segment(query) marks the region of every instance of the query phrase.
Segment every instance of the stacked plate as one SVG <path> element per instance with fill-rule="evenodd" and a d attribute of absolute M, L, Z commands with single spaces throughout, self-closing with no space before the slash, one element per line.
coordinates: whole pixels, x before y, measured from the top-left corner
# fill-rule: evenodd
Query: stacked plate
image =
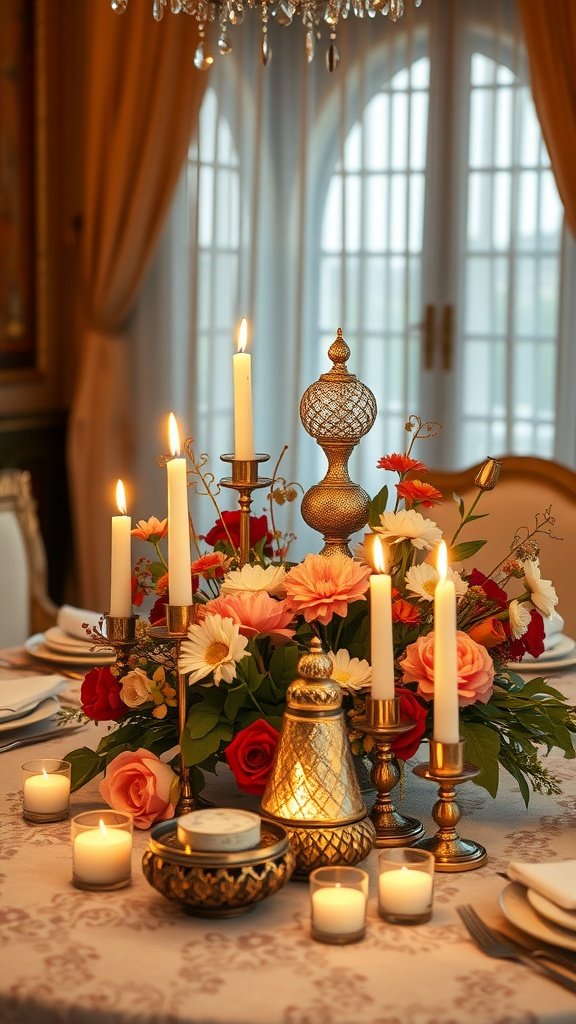
<path fill-rule="evenodd" d="M 526 654 L 521 662 L 513 662 L 509 664 L 510 668 L 524 675 L 547 675 L 554 672 L 560 672 L 576 664 L 576 641 L 562 632 L 558 632 L 547 638 L 546 647 L 542 655 L 536 659 Z"/>
<path fill-rule="evenodd" d="M 66 632 L 59 626 L 54 626 L 42 633 L 36 634 L 27 640 L 25 646 L 29 655 L 43 662 L 48 662 L 57 665 L 72 665 L 86 668 L 109 665 L 115 661 L 115 655 L 112 648 L 96 644 L 89 639 L 80 639 Z"/>
<path fill-rule="evenodd" d="M 515 881 L 504 889 L 500 897 L 500 906 L 507 919 L 518 928 L 534 938 L 576 952 L 576 910 L 564 909 L 543 895 Z"/>
<path fill-rule="evenodd" d="M 57 695 L 67 686 L 61 676 L 44 674 L 39 676 L 13 677 L 0 679 L 0 751 L 6 740 L 10 742 L 41 734 L 48 729 L 52 730 L 56 724 L 56 718 L 60 705 Z"/>

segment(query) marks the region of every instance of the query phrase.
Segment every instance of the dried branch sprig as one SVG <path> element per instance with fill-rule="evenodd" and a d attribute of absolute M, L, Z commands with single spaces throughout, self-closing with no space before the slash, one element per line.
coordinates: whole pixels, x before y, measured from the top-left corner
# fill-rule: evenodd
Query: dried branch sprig
<path fill-rule="evenodd" d="M 539 535 L 544 535 L 553 540 L 560 540 L 563 538 L 558 537 L 553 533 L 551 528 L 555 525 L 555 519 L 551 512 L 551 505 L 545 509 L 544 513 L 539 512 L 535 514 L 535 527 L 531 530 L 526 526 L 519 527 L 516 531 L 507 554 L 501 559 L 488 575 L 491 579 L 500 568 L 522 549 L 526 549 L 528 554 L 534 538 Z"/>
<path fill-rule="evenodd" d="M 442 430 L 442 425 L 435 421 L 422 421 L 421 417 L 415 414 L 410 414 L 405 424 L 405 431 L 412 435 L 405 455 L 410 456 L 416 440 L 426 440 L 438 436 Z"/>
<path fill-rule="evenodd" d="M 279 468 L 283 458 L 288 449 L 288 445 L 284 445 L 277 460 L 272 473 L 271 484 L 267 496 L 271 527 L 274 541 L 276 545 L 276 556 L 285 558 L 288 548 L 295 538 L 294 534 L 285 534 L 276 527 L 274 508 L 274 504 L 282 505 L 296 500 L 299 490 L 304 495 L 304 490 L 298 482 L 288 482 L 286 478 L 279 475 Z"/>
<path fill-rule="evenodd" d="M 197 457 L 194 450 L 192 438 L 187 438 L 184 444 L 184 449 L 189 460 L 191 468 L 190 473 L 198 479 L 192 481 L 192 485 L 199 496 L 205 496 L 210 499 L 216 511 L 217 517 L 221 523 L 232 551 L 236 551 L 236 546 L 233 541 L 225 521 L 222 515 L 222 511 L 216 499 L 221 492 L 221 487 L 214 474 L 210 471 L 205 471 L 205 467 L 209 465 L 210 459 L 209 455 L 204 452 Z M 196 534 L 194 530 L 194 537 L 196 543 Z"/>

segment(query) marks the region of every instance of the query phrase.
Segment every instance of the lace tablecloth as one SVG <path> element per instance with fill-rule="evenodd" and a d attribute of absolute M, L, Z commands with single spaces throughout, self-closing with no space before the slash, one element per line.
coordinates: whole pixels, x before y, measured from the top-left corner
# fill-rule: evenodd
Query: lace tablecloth
<path fill-rule="evenodd" d="M 61 756 L 67 749 L 94 741 L 92 726 L 73 736 L 1 754 L 0 913 L 0 1021 L 4 1024 L 129 1024 L 357 1024 L 538 1024 L 575 1024 L 576 996 L 514 962 L 490 960 L 473 947 L 455 911 L 460 903 L 472 903 L 490 922 L 506 927 L 497 899 L 506 883 L 499 875 L 511 859 L 544 860 L 576 856 L 576 763 L 552 755 L 547 762 L 563 782 L 563 794 L 552 797 L 534 796 L 527 811 L 512 780 L 503 775 L 496 801 L 472 783 L 460 787 L 461 833 L 487 846 L 489 863 L 478 871 L 436 875 L 434 912 L 430 923 L 415 927 L 391 926 L 378 917 L 376 902 L 376 852 L 365 863 L 372 877 L 367 932 L 360 944 L 339 947 L 316 943 L 309 935 L 308 885 L 294 882 L 241 918 L 218 921 L 193 918 L 150 888 L 139 867 L 149 833 L 135 833 L 132 886 L 118 892 L 90 893 L 72 887 L 69 822 L 32 826 L 21 819 L 20 764 L 33 756 Z M 421 818 L 429 832 L 435 828 L 429 813 L 436 796 L 436 788 L 407 772 L 401 808 Z M 221 804 L 253 806 L 222 773 L 206 793 Z M 96 781 L 72 797 L 72 813 L 101 804 Z M 576 675 L 555 680 L 576 702 Z"/>

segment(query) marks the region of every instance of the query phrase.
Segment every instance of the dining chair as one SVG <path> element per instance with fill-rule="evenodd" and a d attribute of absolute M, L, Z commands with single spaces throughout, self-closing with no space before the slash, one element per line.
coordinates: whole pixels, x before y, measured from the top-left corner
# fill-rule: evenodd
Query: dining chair
<path fill-rule="evenodd" d="M 489 573 L 508 551 L 517 530 L 523 527 L 533 530 L 537 515 L 550 508 L 554 523 L 548 528 L 551 536 L 539 534 L 536 538 L 541 548 L 540 561 L 542 577 L 553 581 L 559 599 L 557 610 L 565 620 L 564 632 L 576 638 L 576 596 L 574 587 L 576 544 L 573 532 L 576 521 L 576 472 L 556 462 L 529 456 L 502 456 L 502 467 L 499 480 L 494 489 L 482 495 L 474 512 L 487 516 L 465 526 L 457 541 L 483 539 L 489 542 L 467 564 L 474 564 L 482 571 Z M 459 522 L 458 507 L 451 497 L 454 492 L 462 497 L 467 510 L 478 491 L 474 483 L 480 465 L 456 472 L 433 471 L 433 484 L 444 494 L 445 500 L 430 513 L 440 527 L 448 544 Z"/>
<path fill-rule="evenodd" d="M 15 469 L 0 470 L 0 647 L 12 646 L 23 643 L 30 634 L 42 630 L 55 623 L 57 608 L 47 595 L 47 564 L 44 543 L 40 532 L 29 472 Z"/>

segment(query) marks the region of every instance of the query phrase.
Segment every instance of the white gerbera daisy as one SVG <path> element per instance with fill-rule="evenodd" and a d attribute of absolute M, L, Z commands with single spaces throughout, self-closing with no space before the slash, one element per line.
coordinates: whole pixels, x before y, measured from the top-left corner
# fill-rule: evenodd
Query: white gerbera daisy
<path fill-rule="evenodd" d="M 126 674 L 122 680 L 122 688 L 120 693 L 120 697 L 124 704 L 131 708 L 135 708 L 151 700 L 151 692 L 154 685 L 148 678 L 143 670 L 136 668 Z"/>
<path fill-rule="evenodd" d="M 351 658 L 348 651 L 341 648 L 336 654 L 329 652 L 333 665 L 331 678 L 338 682 L 341 687 L 351 692 L 357 691 L 370 685 L 371 679 L 371 667 L 365 659 Z"/>
<path fill-rule="evenodd" d="M 249 654 L 245 649 L 248 642 L 247 638 L 239 634 L 239 626 L 229 618 L 224 618 L 218 614 L 207 614 L 202 623 L 190 626 L 186 640 L 182 643 L 179 667 L 184 674 L 189 674 L 189 683 L 196 683 L 213 673 L 214 684 L 218 685 L 221 680 L 231 684 L 236 675 L 236 663 Z"/>
<path fill-rule="evenodd" d="M 406 590 L 418 595 L 420 601 L 426 600 L 430 601 L 434 600 L 434 595 L 439 576 L 437 569 L 428 563 L 424 563 L 410 567 L 405 577 Z M 447 573 L 448 579 L 454 581 L 456 596 L 460 597 L 464 595 L 468 589 L 468 583 L 462 579 L 459 573 L 449 567 Z"/>
<path fill-rule="evenodd" d="M 546 617 L 550 616 L 558 602 L 558 598 L 555 589 L 550 580 L 541 579 L 539 563 L 534 560 L 529 560 L 522 563 L 522 569 L 524 573 L 524 580 L 526 587 L 529 592 L 531 601 L 536 608 Z"/>
<path fill-rule="evenodd" d="M 526 633 L 531 621 L 531 614 L 530 610 L 526 605 L 514 599 L 510 602 L 509 609 L 509 621 L 511 634 L 513 639 L 518 639 Z"/>
<path fill-rule="evenodd" d="M 385 512 L 380 515 L 380 519 L 382 526 L 376 529 L 380 536 L 395 543 L 405 539 L 410 540 L 414 547 L 421 550 L 428 550 L 435 546 L 442 538 L 441 530 L 430 520 L 424 518 L 420 513 L 412 509 L 395 512 Z"/>
<path fill-rule="evenodd" d="M 227 575 L 221 586 L 221 593 L 228 594 L 243 592 L 258 592 L 265 591 L 271 596 L 285 597 L 284 584 L 286 573 L 284 566 L 269 565 L 265 568 L 261 566 L 246 564 L 241 569 L 232 571 Z"/>

